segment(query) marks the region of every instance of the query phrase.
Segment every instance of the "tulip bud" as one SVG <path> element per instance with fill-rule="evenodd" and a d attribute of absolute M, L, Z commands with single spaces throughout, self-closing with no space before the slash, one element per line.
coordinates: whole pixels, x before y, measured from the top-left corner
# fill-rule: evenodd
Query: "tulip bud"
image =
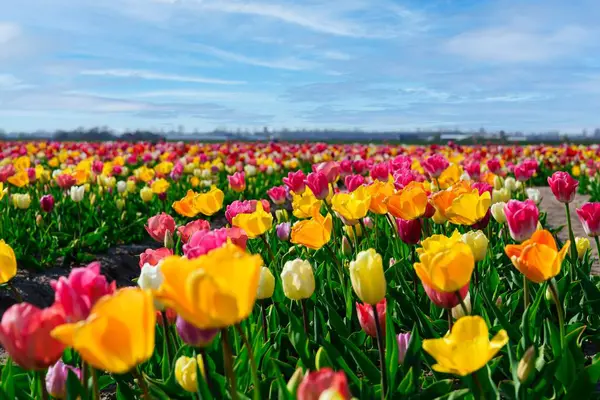
<path fill-rule="evenodd" d="M 352 253 L 352 247 L 349 240 L 348 240 L 347 236 L 343 236 L 342 241 L 342 247 L 341 245 L 342 253 L 346 256 L 350 256 Z"/>
<path fill-rule="evenodd" d="M 276 230 L 277 237 L 282 241 L 289 241 L 291 228 L 291 223 L 289 222 L 284 222 L 277 225 Z"/>
<path fill-rule="evenodd" d="M 363 222 L 366 228 L 368 229 L 372 229 L 374 225 L 373 222 L 373 220 L 369 217 L 365 217 L 364 219 L 363 217 Z"/>
<path fill-rule="evenodd" d="M 308 261 L 300 259 L 297 259 L 286 262 L 281 273 L 281 277 L 283 286 L 283 290 L 286 297 L 293 300 L 302 300 L 311 297 L 315 289 L 315 280 L 312 266 Z"/>
<path fill-rule="evenodd" d="M 511 177 L 507 177 L 504 182 L 504 188 L 511 192 L 512 192 L 516 190 L 516 181 L 515 179 Z"/>
<path fill-rule="evenodd" d="M 497 296 L 499 297 L 496 300 L 496 305 L 497 307 L 501 307 L 503 303 L 502 301 L 502 297 L 501 296 Z"/>
<path fill-rule="evenodd" d="M 397 335 L 398 351 L 398 360 L 399 364 L 403 364 L 409 345 L 411 334 L 409 333 L 401 333 Z"/>
<path fill-rule="evenodd" d="M 174 246 L 173 234 L 170 230 L 166 230 L 165 232 L 164 241 L 164 247 L 170 249 L 172 249 Z"/>
<path fill-rule="evenodd" d="M 277 222 L 280 223 L 289 221 L 289 215 L 286 209 L 279 209 L 275 211 L 275 214 Z"/>
<path fill-rule="evenodd" d="M 534 346 L 530 346 L 524 354 L 518 365 L 517 376 L 520 382 L 523 383 L 526 381 L 530 374 L 533 370 L 535 366 L 536 350 Z"/>
<path fill-rule="evenodd" d="M 119 211 L 123 210 L 123 209 L 125 206 L 125 200 L 123 199 L 117 199 L 115 203 L 116 203 L 116 206 Z"/>
<path fill-rule="evenodd" d="M 182 388 L 188 392 L 193 393 L 197 392 L 197 369 L 199 369 L 204 378 L 206 376 L 202 356 L 198 354 L 197 358 L 182 356 L 178 358 L 175 364 L 175 377 L 177 382 Z"/>
<path fill-rule="evenodd" d="M 193 347 L 201 348 L 209 346 L 218 333 L 219 329 L 200 329 L 184 320 L 182 317 L 178 316 L 176 322 L 176 329 L 183 342 Z"/>
<path fill-rule="evenodd" d="M 468 313 L 468 314 L 465 314 L 465 312 L 462 306 L 462 304 L 458 304 L 458 305 L 452 308 L 451 312 L 453 317 L 457 320 L 460 318 L 471 313 L 472 305 L 471 307 L 470 293 L 467 292 L 467 293 L 463 300 L 463 303 Z"/>
<path fill-rule="evenodd" d="M 66 365 L 60 360 L 55 364 L 48 368 L 45 379 L 46 391 L 53 397 L 59 399 L 66 398 L 66 383 L 68 375 L 68 371 L 71 370 L 81 380 L 81 372 L 79 369 Z"/>
<path fill-rule="evenodd" d="M 266 299 L 272 297 L 274 291 L 275 283 L 275 279 L 271 271 L 267 267 L 263 266 L 261 270 L 257 292 L 257 299 L 259 300 Z"/>
<path fill-rule="evenodd" d="M 492 204 L 491 207 L 491 213 L 493 217 L 499 224 L 503 224 L 506 223 L 506 216 L 504 212 L 504 208 L 505 204 L 504 202 L 497 202 L 499 203 Z"/>
<path fill-rule="evenodd" d="M 160 270 L 160 262 L 155 266 L 148 264 L 146 264 L 142 267 L 140 275 L 137 281 L 138 286 L 143 289 L 148 290 L 157 290 L 163 282 L 164 278 Z M 164 309 L 164 305 L 160 302 L 158 300 L 154 300 L 154 305 L 157 310 L 161 311 Z"/>
<path fill-rule="evenodd" d="M 545 297 L 546 301 L 551 302 L 553 301 L 553 294 L 551 288 L 550 290 L 550 286 L 547 286 L 546 289 L 545 293 Z"/>
<path fill-rule="evenodd" d="M 36 225 L 39 227 L 43 227 L 45 224 L 44 220 L 42 216 L 43 215 L 37 214 L 36 217 Z"/>
<path fill-rule="evenodd" d="M 294 395 L 297 390 L 297 389 L 304 377 L 304 373 L 302 369 L 303 368 L 298 368 L 294 373 L 290 379 L 287 384 L 287 388 L 289 392 L 293 395 Z"/>
<path fill-rule="evenodd" d="M 503 182 L 502 177 L 501 177 L 497 175 L 494 177 L 494 181 L 493 183 L 494 189 L 498 190 L 502 188 L 503 186 Z"/>
<path fill-rule="evenodd" d="M 354 261 L 351 262 L 349 267 L 351 280 L 354 291 L 363 303 L 374 305 L 383 300 L 386 294 L 386 289 L 387 285 L 383 269 L 382 258 L 373 248 L 359 253 Z"/>
<path fill-rule="evenodd" d="M 462 235 L 462 241 L 467 244 L 470 248 L 473 254 L 475 261 L 481 261 L 485 258 L 488 246 L 488 239 L 482 231 L 478 230 L 479 231 L 470 231 Z"/>
<path fill-rule="evenodd" d="M 576 237 L 576 239 L 575 239 L 578 256 L 579 260 L 583 259 L 588 249 L 590 249 L 590 242 L 588 238 L 586 237 Z"/>
<path fill-rule="evenodd" d="M 362 304 L 357 302 L 356 306 L 359 323 L 363 331 L 368 335 L 374 338 L 377 336 L 376 331 L 375 318 L 372 305 Z M 385 337 L 386 312 L 386 308 L 387 303 L 385 298 L 377 304 L 377 317 L 382 330 Z"/>

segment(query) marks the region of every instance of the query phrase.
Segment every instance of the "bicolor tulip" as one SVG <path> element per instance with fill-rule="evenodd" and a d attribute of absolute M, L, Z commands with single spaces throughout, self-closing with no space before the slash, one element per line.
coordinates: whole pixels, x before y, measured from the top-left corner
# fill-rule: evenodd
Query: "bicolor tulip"
<path fill-rule="evenodd" d="M 164 243 L 165 237 L 167 231 L 172 235 L 174 234 L 176 225 L 174 219 L 169 215 L 165 213 L 161 213 L 148 219 L 146 224 L 144 227 L 149 235 L 156 241 L 160 243 Z"/>
<path fill-rule="evenodd" d="M 515 267 L 531 281 L 537 283 L 541 283 L 554 277 L 560 273 L 561 265 L 568 251 L 570 242 L 568 240 L 559 252 L 555 240 L 550 232 L 543 230 L 533 232 L 531 238 L 518 245 L 507 245 L 505 251 Z"/>
<path fill-rule="evenodd" d="M 411 335 L 412 334 L 408 332 L 406 333 L 401 333 L 397 335 L 398 355 L 398 362 L 399 364 L 403 364 L 409 347 Z"/>
<path fill-rule="evenodd" d="M 275 186 L 267 190 L 267 194 L 273 203 L 277 205 L 281 205 L 285 203 L 287 196 L 287 191 L 285 187 L 283 186 Z"/>
<path fill-rule="evenodd" d="M 364 332 L 371 337 L 375 338 L 377 337 L 374 312 L 372 306 L 368 304 L 362 304 L 357 302 L 356 307 L 359 323 Z M 386 308 L 387 302 L 385 298 L 376 304 L 377 312 L 377 317 L 384 336 L 385 336 L 386 318 Z"/>
<path fill-rule="evenodd" d="M 229 241 L 244 250 L 246 249 L 248 237 L 244 231 L 236 226 L 232 228 L 222 228 L 210 231 L 206 231 L 204 230 L 196 232 L 187 243 L 183 245 L 182 249 L 185 256 L 189 259 L 193 259 L 206 254 L 215 249 L 221 247 Z"/>
<path fill-rule="evenodd" d="M 444 338 L 423 340 L 423 349 L 433 357 L 438 362 L 431 367 L 438 372 L 465 376 L 477 371 L 486 365 L 508 341 L 508 336 L 505 330 L 500 330 L 490 341 L 488 328 L 483 318 L 476 316 L 466 316 L 459 319 L 448 334 Z"/>
<path fill-rule="evenodd" d="M 536 230 L 539 218 L 539 211 L 535 203 L 531 200 L 521 201 L 515 200 L 511 200 L 507 202 L 503 209 L 511 237 L 517 242 L 521 242 L 531 237 L 531 236 Z"/>
<path fill-rule="evenodd" d="M 228 179 L 229 187 L 235 192 L 239 193 L 243 192 L 246 188 L 246 183 L 245 176 L 244 172 L 237 172 L 232 175 L 230 175 L 226 178 Z"/>
<path fill-rule="evenodd" d="M 343 371 L 335 372 L 331 369 L 326 367 L 317 371 L 309 372 L 298 386 L 297 393 L 297 400 L 349 400 L 352 398 L 346 376 Z"/>

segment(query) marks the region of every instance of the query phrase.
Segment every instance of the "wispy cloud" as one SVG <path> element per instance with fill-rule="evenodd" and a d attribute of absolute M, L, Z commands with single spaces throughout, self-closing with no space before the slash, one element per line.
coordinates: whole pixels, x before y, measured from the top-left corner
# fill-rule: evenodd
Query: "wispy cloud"
<path fill-rule="evenodd" d="M 142 70 L 118 69 L 101 69 L 97 70 L 84 70 L 80 72 L 81 75 L 114 77 L 119 78 L 134 78 L 147 80 L 168 81 L 180 82 L 213 84 L 226 85 L 238 85 L 246 83 L 245 81 L 233 80 L 229 80 L 192 76 L 173 74 L 168 74 Z"/>
<path fill-rule="evenodd" d="M 224 50 L 211 46 L 199 44 L 193 47 L 199 50 L 222 59 L 239 63 L 263 67 L 275 69 L 279 69 L 296 71 L 314 68 L 316 64 L 312 62 L 292 57 L 281 59 L 273 59 L 273 60 L 254 57 L 250 57 L 245 55 Z"/>

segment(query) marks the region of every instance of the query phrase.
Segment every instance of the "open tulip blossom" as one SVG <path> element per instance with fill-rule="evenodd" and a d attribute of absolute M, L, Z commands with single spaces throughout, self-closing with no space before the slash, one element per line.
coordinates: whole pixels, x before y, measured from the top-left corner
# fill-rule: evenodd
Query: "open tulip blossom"
<path fill-rule="evenodd" d="M 489 399 L 600 399 L 597 383 L 600 361 L 597 353 L 600 288 L 600 262 L 595 248 L 600 246 L 600 154 L 595 144 L 467 144 L 463 142 L 407 144 L 285 141 L 269 130 L 272 141 L 179 141 L 102 141 L 12 140 L 9 133 L 0 143 L 0 344 L 7 355 L 0 366 L 0 399 L 147 399 L 316 400 L 460 398 Z M 165 110 L 151 109 L 159 117 Z"/>

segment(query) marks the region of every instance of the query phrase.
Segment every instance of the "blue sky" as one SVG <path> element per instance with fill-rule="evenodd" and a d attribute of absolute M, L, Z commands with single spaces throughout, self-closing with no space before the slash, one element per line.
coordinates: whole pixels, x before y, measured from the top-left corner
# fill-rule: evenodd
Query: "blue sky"
<path fill-rule="evenodd" d="M 0 6 L 0 128 L 10 131 L 105 125 L 121 130 L 129 128 L 186 129 L 289 127 L 404 129 L 452 127 L 533 131 L 549 129 L 576 131 L 600 126 L 600 2 L 596 0 L 432 0 L 247 0 L 4 0 Z"/>

